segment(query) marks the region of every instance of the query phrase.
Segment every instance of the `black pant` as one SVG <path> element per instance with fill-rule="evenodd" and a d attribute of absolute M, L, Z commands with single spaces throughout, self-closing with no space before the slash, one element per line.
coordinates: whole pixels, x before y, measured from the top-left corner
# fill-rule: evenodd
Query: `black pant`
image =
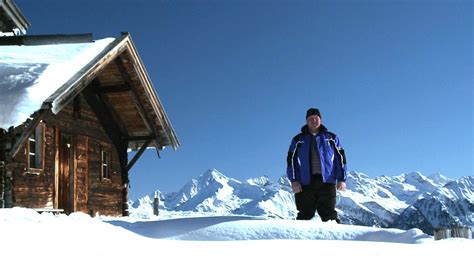
<path fill-rule="evenodd" d="M 334 220 L 340 223 L 335 209 L 336 205 L 336 188 L 334 184 L 329 184 L 323 183 L 321 174 L 311 176 L 311 183 L 308 185 L 302 186 L 302 192 L 296 193 L 295 195 L 296 207 L 298 211 L 297 220 L 311 220 L 315 215 L 316 210 L 322 221 L 325 222 L 329 220 Z"/>

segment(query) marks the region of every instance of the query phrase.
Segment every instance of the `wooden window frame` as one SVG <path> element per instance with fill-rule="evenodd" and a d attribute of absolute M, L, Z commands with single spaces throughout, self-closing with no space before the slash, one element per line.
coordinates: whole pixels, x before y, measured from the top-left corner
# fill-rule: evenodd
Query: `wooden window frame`
<path fill-rule="evenodd" d="M 101 157 L 100 164 L 100 175 L 101 179 L 111 179 L 111 169 L 110 171 L 111 163 L 111 154 L 110 150 L 102 148 L 100 153 Z M 104 156 L 105 154 L 105 158 L 104 160 Z"/>
<path fill-rule="evenodd" d="M 28 138 L 26 142 L 26 148 L 27 166 L 28 172 L 39 172 L 43 171 L 44 167 L 45 157 L 44 159 L 45 153 L 45 124 L 41 121 L 37 126 L 32 134 Z M 33 141 L 35 146 L 35 151 L 31 153 L 31 147 Z M 32 165 L 32 155 L 35 161 L 34 165 Z M 31 137 L 34 136 L 34 138 Z"/>

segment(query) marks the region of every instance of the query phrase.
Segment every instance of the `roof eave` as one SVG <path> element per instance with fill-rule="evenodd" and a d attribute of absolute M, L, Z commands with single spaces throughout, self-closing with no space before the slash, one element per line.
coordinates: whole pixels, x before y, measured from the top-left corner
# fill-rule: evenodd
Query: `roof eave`
<path fill-rule="evenodd" d="M 54 93 L 45 100 L 41 109 L 52 109 L 52 112 L 56 114 L 81 92 L 83 88 L 92 81 L 98 72 L 109 63 L 114 60 L 117 56 L 127 49 L 130 53 L 137 69 L 137 73 L 144 88 L 148 96 L 150 102 L 162 128 L 164 129 L 168 139 L 168 143 L 175 151 L 180 145 L 180 143 L 170 121 L 167 116 L 162 104 L 158 97 L 147 73 L 130 36 L 128 33 L 124 33 L 118 38 L 106 46 L 103 51 L 99 54 L 79 71 Z M 158 149 L 163 149 L 158 142 L 151 145 L 151 147 L 155 146 Z"/>
<path fill-rule="evenodd" d="M 12 21 L 14 25 L 22 34 L 26 34 L 27 28 L 31 25 L 24 15 L 22 13 L 16 4 L 11 0 L 0 0 L 0 7 L 4 10 L 6 14 Z M 12 28 L 11 31 L 12 31 L 16 28 Z"/>
<path fill-rule="evenodd" d="M 136 63 L 137 71 L 143 86 L 149 96 L 149 99 L 152 105 L 160 124 L 165 131 L 169 141 L 170 146 L 175 150 L 181 145 L 179 141 L 176 133 L 157 94 L 141 59 L 130 35 L 128 34 L 127 42 L 129 45 L 131 54 Z M 163 149 L 163 147 L 157 147 L 159 150 Z"/>

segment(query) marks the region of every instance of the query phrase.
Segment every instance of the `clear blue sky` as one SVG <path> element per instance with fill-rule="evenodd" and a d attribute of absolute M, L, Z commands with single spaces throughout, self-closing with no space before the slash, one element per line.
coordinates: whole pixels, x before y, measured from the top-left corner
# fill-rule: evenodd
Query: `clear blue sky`
<path fill-rule="evenodd" d="M 182 144 L 177 151 L 165 150 L 159 160 L 153 150 L 147 151 L 131 171 L 130 197 L 134 199 L 156 189 L 169 192 L 176 191 L 191 178 L 198 176 L 209 168 L 216 168 L 228 176 L 243 179 L 265 175 L 275 179 L 285 174 L 287 149 L 291 139 L 305 122 L 305 110 L 311 106 L 321 109 L 323 124 L 338 134 L 346 150 L 349 169 L 365 173 L 371 176 L 390 175 L 419 171 L 426 175 L 440 173 L 452 178 L 474 174 L 473 41 L 473 1 L 220 1 L 216 0 L 196 1 L 127 1 L 121 0 L 91 1 L 15 0 L 31 23 L 29 34 L 83 33 L 92 31 L 95 39 L 118 36 L 122 31 L 130 32 L 163 104 Z"/>

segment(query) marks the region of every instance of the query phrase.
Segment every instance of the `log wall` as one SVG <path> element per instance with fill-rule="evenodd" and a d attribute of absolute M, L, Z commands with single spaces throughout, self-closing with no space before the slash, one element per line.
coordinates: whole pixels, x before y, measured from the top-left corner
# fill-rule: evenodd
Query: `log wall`
<path fill-rule="evenodd" d="M 107 133 L 98 117 L 80 94 L 77 99 L 64 108 L 56 115 L 50 113 L 43 119 L 44 131 L 44 169 L 29 169 L 28 165 L 27 142 L 9 165 L 13 172 L 13 202 L 15 206 L 34 208 L 58 207 L 58 164 L 59 134 L 64 133 L 72 135 L 73 179 L 74 190 L 71 211 L 79 211 L 90 214 L 119 215 L 124 214 L 124 194 L 127 190 L 128 178 L 125 165 L 127 160 L 126 145 L 122 145 L 117 148 Z M 110 157 L 110 174 L 108 178 L 101 178 L 101 150 L 106 150 Z M 16 136 L 21 130 L 21 125 L 16 131 Z"/>
<path fill-rule="evenodd" d="M 54 179 L 54 174 L 55 170 L 54 165 L 54 156 L 55 152 L 54 147 L 54 131 L 45 124 L 47 123 L 42 123 L 40 126 L 44 127 L 44 133 L 43 137 L 44 145 L 44 165 L 42 169 L 29 169 L 27 149 L 26 145 L 22 148 L 13 161 L 9 163 L 9 167 L 12 171 L 12 193 L 13 203 L 15 206 L 19 206 L 33 208 L 38 208 L 53 207 Z M 17 129 L 15 132 L 22 131 Z"/>

